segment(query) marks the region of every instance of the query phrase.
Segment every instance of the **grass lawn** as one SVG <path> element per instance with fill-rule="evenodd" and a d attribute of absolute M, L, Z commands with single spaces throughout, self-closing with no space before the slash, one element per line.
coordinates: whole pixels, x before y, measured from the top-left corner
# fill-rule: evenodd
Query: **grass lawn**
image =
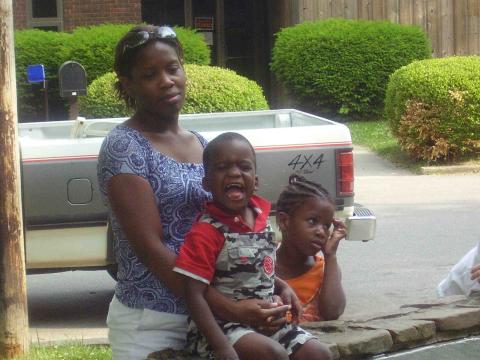
<path fill-rule="evenodd" d="M 102 346 L 84 345 L 80 343 L 71 344 L 50 346 L 32 345 L 28 354 L 14 359 L 15 360 L 87 360 L 111 360 L 112 356 L 110 347 L 106 346 Z"/>
<path fill-rule="evenodd" d="M 364 145 L 379 155 L 399 166 L 408 168 L 413 171 L 419 171 L 421 166 L 426 165 L 426 162 L 417 162 L 411 159 L 408 155 L 403 152 L 391 132 L 388 123 L 384 120 L 377 120 L 375 121 L 352 121 L 346 123 L 351 132 L 353 144 Z"/>

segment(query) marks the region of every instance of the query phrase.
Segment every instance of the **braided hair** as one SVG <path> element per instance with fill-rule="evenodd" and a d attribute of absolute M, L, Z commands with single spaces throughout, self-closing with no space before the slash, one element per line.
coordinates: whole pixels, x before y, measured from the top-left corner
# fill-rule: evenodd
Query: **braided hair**
<path fill-rule="evenodd" d="M 279 212 L 283 212 L 287 214 L 291 214 L 299 207 L 300 207 L 307 198 L 316 196 L 329 202 L 333 205 L 335 204 L 328 191 L 319 184 L 308 180 L 304 177 L 293 173 L 289 178 L 289 184 L 281 193 L 276 205 L 276 210 Z"/>

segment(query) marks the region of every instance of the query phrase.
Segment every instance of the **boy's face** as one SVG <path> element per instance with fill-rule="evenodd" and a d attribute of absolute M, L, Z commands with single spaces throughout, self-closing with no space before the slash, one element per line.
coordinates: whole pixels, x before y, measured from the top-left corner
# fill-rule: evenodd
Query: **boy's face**
<path fill-rule="evenodd" d="M 255 169 L 255 164 L 254 155 L 248 143 L 237 139 L 221 142 L 214 148 L 214 152 L 205 176 L 203 180 L 203 185 L 206 190 L 212 192 L 213 200 L 219 208 L 228 213 L 241 214 L 247 207 L 248 202 L 251 196 L 256 189 L 258 182 Z"/>

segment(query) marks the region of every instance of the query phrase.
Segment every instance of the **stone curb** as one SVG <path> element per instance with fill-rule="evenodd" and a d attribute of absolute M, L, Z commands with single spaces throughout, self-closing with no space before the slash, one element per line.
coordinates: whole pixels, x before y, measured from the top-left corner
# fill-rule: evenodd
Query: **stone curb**
<path fill-rule="evenodd" d="M 421 174 L 426 175 L 436 175 L 455 174 L 472 173 L 476 173 L 480 172 L 480 162 L 474 162 L 463 164 L 455 165 L 433 166 L 427 166 L 421 167 Z"/>
<path fill-rule="evenodd" d="M 319 340 L 329 346 L 334 359 L 355 359 L 391 353 L 399 351 L 480 334 L 480 296 L 476 298 L 468 298 L 461 296 L 453 296 L 421 303 L 405 305 L 396 313 L 388 315 L 373 316 L 369 319 L 357 320 L 343 320 L 316 322 L 302 324 L 302 326 L 318 336 Z M 171 352 L 167 353 L 163 351 L 153 354 L 147 359 L 168 359 L 191 360 L 196 358 L 189 357 L 183 352 Z"/>

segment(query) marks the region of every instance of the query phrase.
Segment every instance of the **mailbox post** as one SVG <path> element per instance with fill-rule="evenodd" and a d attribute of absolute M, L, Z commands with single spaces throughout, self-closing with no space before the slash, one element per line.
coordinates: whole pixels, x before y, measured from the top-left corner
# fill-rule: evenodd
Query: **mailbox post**
<path fill-rule="evenodd" d="M 36 64 L 32 65 L 27 65 L 27 79 L 29 83 L 43 83 L 45 117 L 45 121 L 49 121 L 49 116 L 48 93 L 48 80 L 46 79 L 44 65 L 40 64 Z"/>
<path fill-rule="evenodd" d="M 86 72 L 83 66 L 77 62 L 73 61 L 67 61 L 60 66 L 59 71 L 59 77 L 60 97 L 67 97 L 69 101 L 69 119 L 73 120 L 77 118 L 79 113 L 78 102 L 78 96 L 83 96 L 87 95 L 87 81 Z"/>

